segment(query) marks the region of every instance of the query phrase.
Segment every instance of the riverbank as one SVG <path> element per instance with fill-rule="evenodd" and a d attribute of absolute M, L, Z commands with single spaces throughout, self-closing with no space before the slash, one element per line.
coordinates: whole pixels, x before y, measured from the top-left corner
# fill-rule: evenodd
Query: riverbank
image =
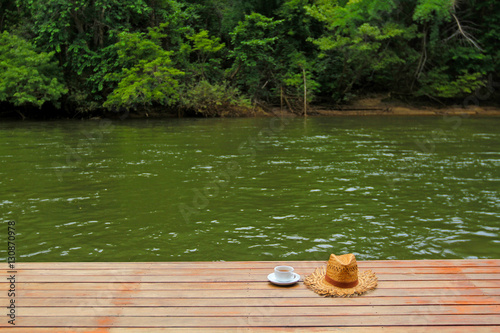
<path fill-rule="evenodd" d="M 306 116 L 330 117 L 355 116 L 439 116 L 448 115 L 492 117 L 500 116 L 500 106 L 487 101 L 483 104 L 475 105 L 471 102 L 466 108 L 462 105 L 441 105 L 437 103 L 408 103 L 397 100 L 387 100 L 382 96 L 372 96 L 368 97 L 362 97 L 343 105 L 321 104 L 313 104 L 308 106 Z M 204 117 L 200 114 L 186 113 L 155 107 L 142 110 L 132 110 L 128 111 L 124 109 L 118 112 L 100 111 L 85 113 L 77 113 L 73 115 L 60 114 L 53 110 L 33 110 L 23 113 L 17 112 L 13 109 L 0 113 L 0 120 L 57 120 L 63 119 L 88 120 L 111 119 L 115 120 L 134 119 L 190 118 L 195 117 Z M 304 116 L 303 106 L 291 108 L 291 106 L 267 105 L 260 103 L 252 108 L 238 107 L 223 110 L 217 117 L 225 118 L 266 117 L 273 117 L 277 116 L 290 117 Z"/>
<path fill-rule="evenodd" d="M 457 115 L 461 116 L 465 115 L 472 116 L 500 116 L 500 106 L 491 104 L 475 105 L 472 103 L 467 107 L 460 105 L 440 105 L 436 103 L 423 102 L 417 103 L 408 103 L 398 100 L 386 100 L 384 95 L 376 95 L 375 96 L 363 97 L 356 99 L 345 105 L 334 105 L 328 104 L 314 105 L 309 105 L 307 111 L 307 116 L 324 116 L 328 117 L 357 116 L 430 116 Z M 219 117 L 268 117 L 272 116 L 295 117 L 304 115 L 303 109 L 296 107 L 290 110 L 290 106 L 281 106 L 260 104 L 255 107 L 250 109 L 239 108 L 222 111 Z M 147 118 L 158 118 L 179 117 L 179 114 L 170 113 L 166 114 L 160 110 L 150 110 L 141 112 L 132 112 L 119 115 L 120 119 L 125 117 L 134 119 Z M 106 117 L 117 117 L 116 114 L 111 114 L 107 113 Z M 185 114 L 180 117 L 192 117 L 193 115 Z"/>
<path fill-rule="evenodd" d="M 491 116 L 500 116 L 500 107 L 488 105 L 469 105 L 467 108 L 462 105 L 447 105 L 449 106 L 426 104 L 414 105 L 405 103 L 398 101 L 385 101 L 379 97 L 368 97 L 356 100 L 348 104 L 335 109 L 331 109 L 322 107 L 314 108 L 311 112 L 312 115 L 329 116 L 388 116 L 392 115 L 397 116 L 429 116 L 452 115 Z"/>
<path fill-rule="evenodd" d="M 309 105 L 307 111 L 307 116 L 330 117 L 357 116 L 441 116 L 446 115 L 494 117 L 500 116 L 500 107 L 489 105 L 482 106 L 476 105 L 471 105 L 467 108 L 457 105 L 442 106 L 429 104 L 425 105 L 415 105 L 399 102 L 384 102 L 381 98 L 373 97 L 368 98 L 362 98 L 348 104 L 339 106 L 329 105 Z M 254 108 L 245 111 L 241 107 L 236 110 L 228 110 L 221 113 L 220 118 L 241 117 L 273 117 L 277 116 L 290 117 L 304 116 L 303 110 L 296 109 L 292 110 L 286 107 L 260 105 Z M 107 112 L 104 116 L 88 117 L 91 119 L 112 118 L 149 119 L 179 117 L 178 114 L 160 112 L 161 110 L 151 110 L 146 112 L 132 112 L 118 115 Z M 188 118 L 194 115 L 184 115 L 179 116 Z"/>

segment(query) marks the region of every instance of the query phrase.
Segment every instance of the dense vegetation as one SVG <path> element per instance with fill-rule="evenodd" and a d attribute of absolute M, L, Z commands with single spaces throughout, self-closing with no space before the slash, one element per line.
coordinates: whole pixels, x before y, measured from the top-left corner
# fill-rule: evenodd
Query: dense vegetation
<path fill-rule="evenodd" d="M 487 82 L 488 75 L 499 73 L 500 1 L 494 0 L 190 0 L 0 0 L 0 101 L 22 113 L 34 108 L 41 112 L 58 112 L 61 116 L 94 115 L 104 111 L 135 110 L 142 112 L 157 110 L 167 113 L 202 114 L 207 116 L 240 114 L 264 105 L 284 103 L 297 112 L 301 103 L 342 103 L 358 95 L 375 92 L 406 99 L 422 98 L 444 102 L 469 95 Z"/>

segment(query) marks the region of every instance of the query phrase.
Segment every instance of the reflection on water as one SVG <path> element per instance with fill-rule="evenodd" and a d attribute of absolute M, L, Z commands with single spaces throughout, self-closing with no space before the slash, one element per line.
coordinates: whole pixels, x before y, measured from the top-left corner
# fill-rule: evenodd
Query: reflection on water
<path fill-rule="evenodd" d="M 0 196 L 1 220 L 17 220 L 17 249 L 19 261 L 132 261 L 219 260 L 326 260 L 329 253 L 353 252 L 362 259 L 500 258 L 499 223 L 500 209 L 500 148 L 499 118 L 464 119 L 457 129 L 441 118 L 373 118 L 254 119 L 183 119 L 179 120 L 15 123 L 0 123 L 0 134 L 3 144 L 0 149 Z M 6 257 L 5 249 L 0 249 L 0 257 Z"/>

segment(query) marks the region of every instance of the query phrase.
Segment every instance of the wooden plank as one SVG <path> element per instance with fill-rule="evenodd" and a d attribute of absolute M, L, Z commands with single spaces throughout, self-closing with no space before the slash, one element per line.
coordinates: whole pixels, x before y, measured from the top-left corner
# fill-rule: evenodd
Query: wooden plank
<path fill-rule="evenodd" d="M 403 331 L 406 333 L 427 333 L 431 332 L 448 333 L 456 333 L 465 330 L 469 333 L 498 333 L 500 330 L 500 326 L 468 326 L 464 328 L 464 326 L 437 326 L 415 327 L 404 326 L 404 327 L 327 327 L 316 328 L 312 327 L 303 328 L 299 327 L 289 327 L 283 328 L 279 327 L 267 328 L 269 327 L 235 328 L 215 328 L 197 327 L 195 332 L 206 333 L 235 333 L 255 332 L 259 333 L 282 332 L 306 333 L 313 332 L 332 332 L 355 333 L 400 333 Z M 165 328 L 101 328 L 93 328 L 90 332 L 88 328 L 61 328 L 57 327 L 41 328 L 31 327 L 26 330 L 17 328 L 8 331 L 27 333 L 165 333 Z M 193 328 L 176 328 L 168 327 L 168 333 L 193 333 Z"/>
<path fill-rule="evenodd" d="M 48 275 L 25 275 L 17 273 L 18 281 L 21 282 L 82 282 L 142 282 L 146 283 L 149 282 L 196 282 L 200 283 L 209 282 L 262 282 L 267 281 L 267 276 L 270 272 L 260 275 L 219 275 L 215 274 L 201 275 L 186 275 L 178 276 L 150 275 L 145 272 L 141 274 L 131 275 Z M 388 276 L 380 275 L 375 271 L 380 281 L 388 280 L 413 281 L 443 280 L 447 281 L 452 280 L 499 280 L 500 274 L 486 274 L 426 275 L 422 274 L 408 275 L 401 274 Z M 305 275 L 299 271 L 298 273 L 302 279 Z M 0 286 L 8 284 L 5 280 Z"/>
<path fill-rule="evenodd" d="M 72 282 L 63 283 L 61 282 L 39 283 L 38 282 L 32 283 L 20 282 L 16 284 L 18 289 L 26 291 L 30 290 L 131 290 L 194 290 L 200 289 L 209 290 L 213 289 L 248 290 L 257 290 L 282 289 L 284 288 L 270 284 L 266 281 L 259 282 L 210 282 L 200 286 L 200 282 L 162 282 L 152 283 L 148 282 L 140 283 L 114 282 L 93 283 L 85 282 L 76 283 Z M 500 288 L 500 280 L 479 280 L 475 281 L 467 280 L 447 281 L 443 280 L 417 281 L 378 281 L 378 288 L 385 289 L 446 288 Z M 10 284 L 2 284 L 0 287 L 0 293 L 8 290 Z M 297 285 L 286 288 L 291 289 L 302 288 L 299 282 Z"/>
<path fill-rule="evenodd" d="M 43 327 L 52 332 L 153 332 L 157 329 L 182 332 L 200 331 L 205 332 L 301 331 L 305 332 L 343 330 L 353 332 L 382 330 L 392 332 L 414 332 L 426 332 L 432 328 L 441 332 L 467 332 L 497 331 L 500 326 L 500 259 L 480 260 L 358 261 L 360 269 L 373 269 L 379 277 L 379 285 L 376 290 L 358 298 L 323 298 L 308 290 L 302 282 L 290 287 L 277 287 L 267 282 L 267 275 L 278 264 L 292 265 L 301 276 L 310 273 L 325 261 L 257 262 L 82 263 L 18 263 L 16 276 L 17 332 L 43 332 Z M 0 305 L 10 301 L 6 294 L 9 283 L 0 283 Z M 6 328 L 7 322 L 0 324 Z"/>
<path fill-rule="evenodd" d="M 263 289 L 251 290 L 247 289 L 237 290 L 225 290 L 221 289 L 207 290 L 203 289 L 195 290 L 159 290 L 155 291 L 143 290 L 128 290 L 114 291 L 104 290 L 99 292 L 83 290 L 38 290 L 34 291 L 26 290 L 19 290 L 16 294 L 16 298 L 35 297 L 58 298 L 77 297 L 86 298 L 111 298 L 122 297 L 127 294 L 139 298 L 234 298 L 232 297 L 264 298 L 295 297 L 320 297 L 300 284 L 298 287 Z M 479 296 L 483 295 L 494 296 L 500 296 L 500 288 L 469 288 L 455 289 L 451 288 L 443 289 L 439 288 L 431 289 L 384 289 L 378 288 L 366 295 L 381 297 L 425 296 Z"/>
<path fill-rule="evenodd" d="M 500 325 L 500 315 L 438 315 L 428 314 L 424 315 L 351 316 L 300 316 L 242 317 L 118 317 L 78 317 L 74 316 L 46 317 L 24 317 L 18 323 L 24 327 L 140 327 L 190 327 L 194 328 L 199 327 L 305 327 L 330 327 L 334 324 L 336 327 L 383 326 L 465 326 Z M 0 322 L 0 327 L 8 325 Z"/>
<path fill-rule="evenodd" d="M 500 305 L 500 296 L 482 296 L 455 296 L 421 297 L 414 296 L 400 297 L 378 297 L 366 296 L 355 298 L 330 298 L 318 297 L 302 298 L 298 297 L 274 298 L 271 304 L 267 298 L 246 298 L 248 297 L 234 298 L 139 298 L 135 297 L 103 298 L 72 298 L 68 297 L 60 298 L 20 298 L 15 301 L 22 307 L 86 307 L 103 306 L 160 307 L 189 307 L 194 306 L 235 307 L 240 305 L 266 307 L 270 306 L 277 307 L 312 306 L 380 306 L 397 305 L 401 306 L 412 305 Z M 6 304 L 7 298 L 0 299 L 0 304 Z"/>
<path fill-rule="evenodd" d="M 193 276 L 203 276 L 208 274 L 215 275 L 229 275 L 233 276 L 248 275 L 266 275 L 273 272 L 273 267 L 253 269 L 239 268 L 221 268 L 191 269 L 184 267 L 183 268 L 169 269 L 162 268 L 140 269 L 141 268 L 132 269 L 128 268 L 124 269 L 101 269 L 93 268 L 84 270 L 64 269 L 18 269 L 17 273 L 24 276 L 41 275 L 118 275 L 138 275 L 146 273 L 153 276 L 157 275 L 168 276 L 182 276 L 186 275 Z M 376 273 L 383 276 L 388 275 L 436 275 L 469 274 L 494 275 L 498 276 L 499 267 L 444 267 L 408 268 L 403 270 L 398 268 L 386 267 L 382 267 L 373 269 Z M 314 271 L 314 267 L 308 268 L 298 267 L 294 267 L 297 273 L 302 274 L 309 274 Z"/>
<path fill-rule="evenodd" d="M 500 305 L 429 305 L 385 306 L 381 307 L 359 306 L 305 306 L 285 307 L 263 306 L 258 307 L 238 306 L 229 307 L 225 306 L 204 306 L 182 307 L 177 306 L 169 307 L 103 307 L 99 306 L 93 307 L 22 307 L 22 318 L 33 317 L 58 317 L 62 316 L 73 317 L 112 317 L 116 316 L 125 317 L 234 317 L 244 316 L 259 317 L 279 316 L 283 317 L 296 316 L 350 316 L 415 315 L 466 315 L 479 314 L 484 315 L 500 313 Z"/>

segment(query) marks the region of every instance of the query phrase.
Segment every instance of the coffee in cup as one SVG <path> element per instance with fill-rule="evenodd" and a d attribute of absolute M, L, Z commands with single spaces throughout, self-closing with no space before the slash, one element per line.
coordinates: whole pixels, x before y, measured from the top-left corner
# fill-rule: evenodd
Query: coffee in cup
<path fill-rule="evenodd" d="M 292 280 L 294 276 L 293 274 L 294 268 L 290 266 L 276 266 L 274 270 L 274 272 L 275 276 L 278 281 L 287 281 Z"/>

